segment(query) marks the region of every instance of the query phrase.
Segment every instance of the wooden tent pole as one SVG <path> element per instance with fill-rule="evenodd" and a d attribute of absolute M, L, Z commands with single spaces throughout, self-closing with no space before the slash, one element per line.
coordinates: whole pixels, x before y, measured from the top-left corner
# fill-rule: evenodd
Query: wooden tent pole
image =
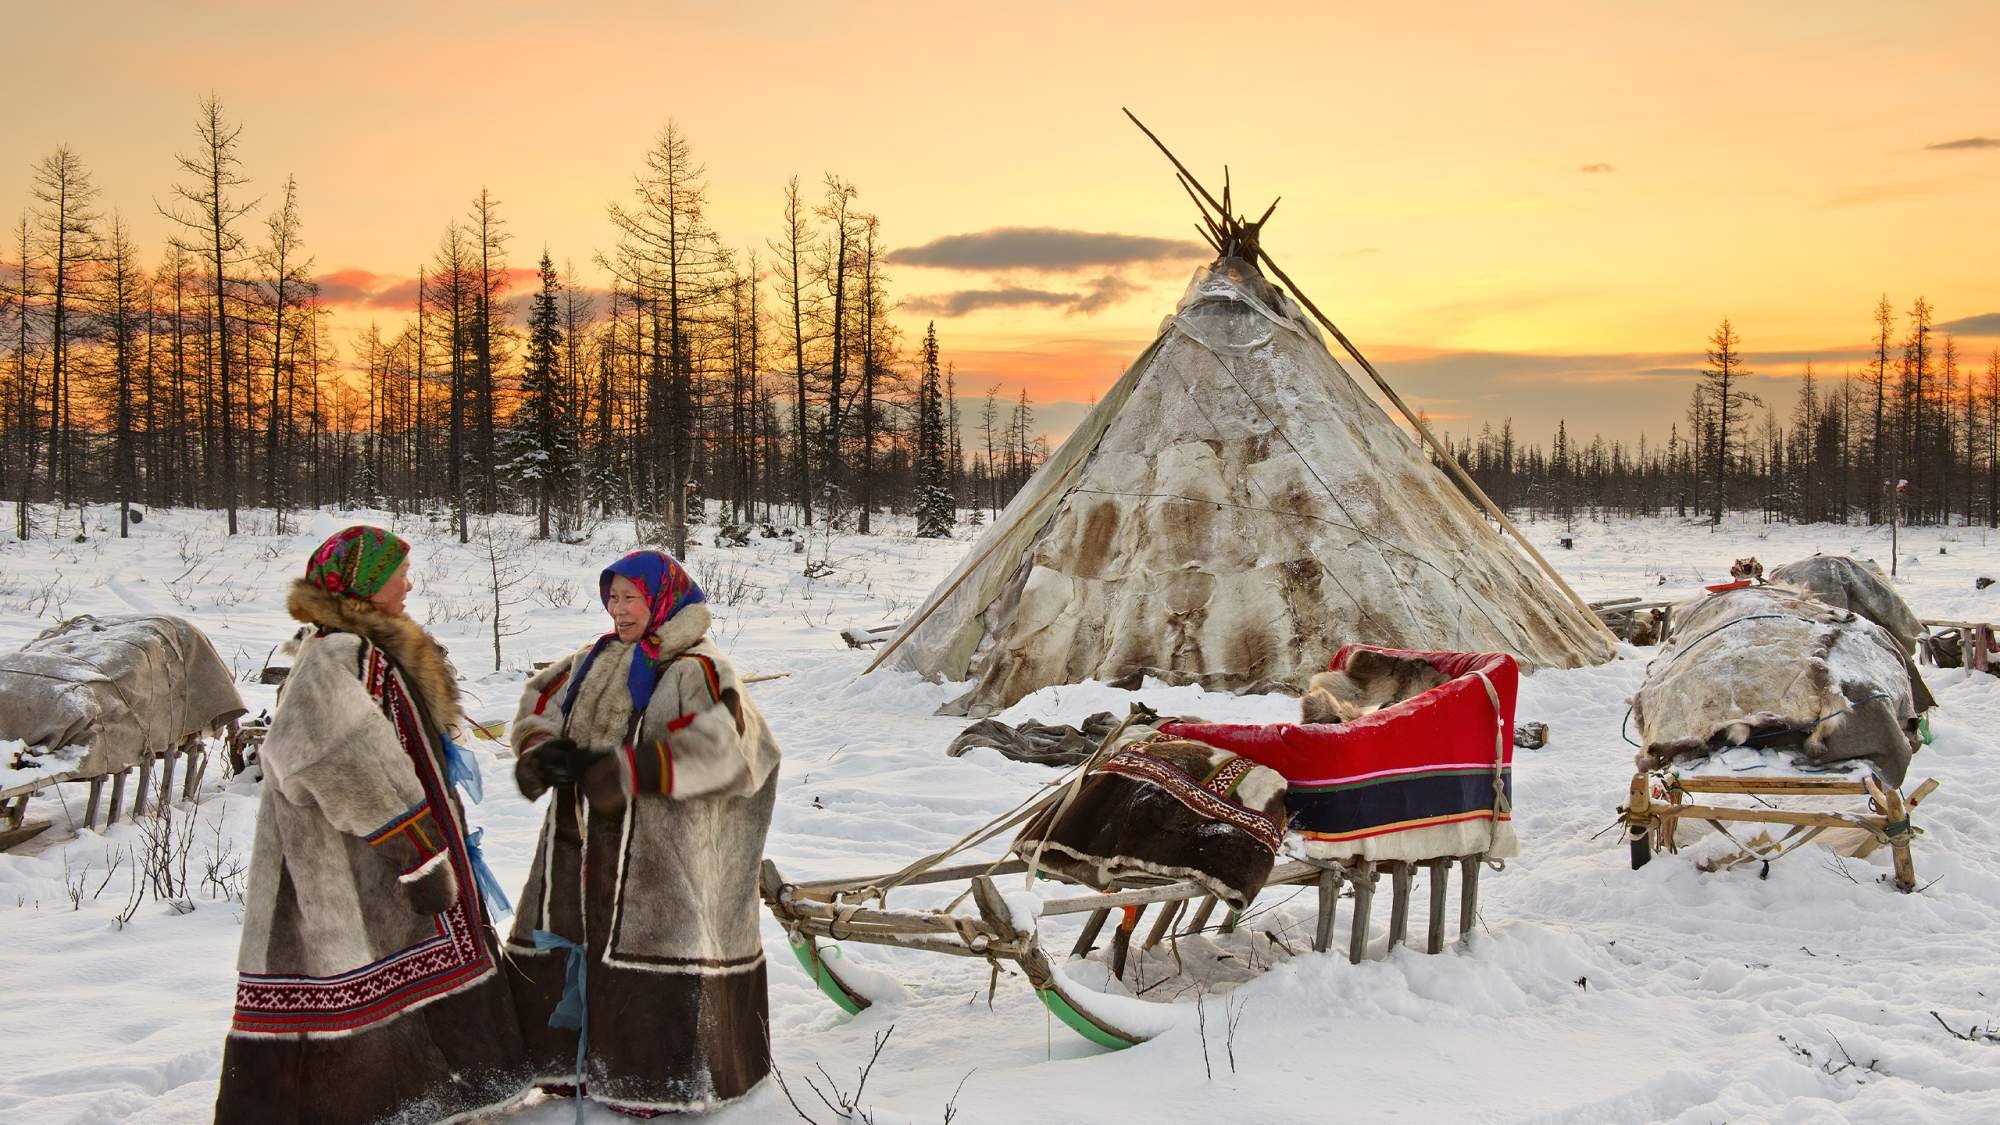
<path fill-rule="evenodd" d="M 1547 577 L 1551 579 L 1601 635 L 1615 646 L 1618 639 L 1498 506 L 1463 469 L 1449 451 L 1440 444 L 1427 426 L 1357 348 L 1260 247 L 1258 256 L 1322 326 L 1334 336 L 1392 402 L 1438 458 L 1455 481 L 1483 507 L 1525 550 Z"/>

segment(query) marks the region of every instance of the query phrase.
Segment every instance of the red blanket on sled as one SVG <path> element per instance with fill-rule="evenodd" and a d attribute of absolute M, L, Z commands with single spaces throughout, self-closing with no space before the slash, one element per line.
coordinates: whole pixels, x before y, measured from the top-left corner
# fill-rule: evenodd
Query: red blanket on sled
<path fill-rule="evenodd" d="M 1517 852 L 1510 817 L 1512 733 L 1519 674 L 1513 657 L 1497 653 L 1439 653 L 1373 648 L 1388 655 L 1425 660 L 1452 679 L 1444 685 L 1342 724 L 1260 724 L 1174 723 L 1162 727 L 1163 734 L 1205 742 L 1270 767 L 1287 778 L 1289 820 L 1314 857 L 1371 860 L 1418 860 L 1446 856 L 1482 855 L 1498 858 Z M 1354 652 L 1368 646 L 1349 644 L 1340 649 L 1329 667 L 1341 670 Z"/>

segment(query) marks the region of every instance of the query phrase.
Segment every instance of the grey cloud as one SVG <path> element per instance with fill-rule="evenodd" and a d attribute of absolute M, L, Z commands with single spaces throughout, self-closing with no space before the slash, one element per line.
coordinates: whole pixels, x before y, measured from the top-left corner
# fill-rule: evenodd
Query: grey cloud
<path fill-rule="evenodd" d="M 1988 313 L 1966 317 L 1936 325 L 1937 330 L 1963 335 L 1985 337 L 2000 337 L 2000 313 Z"/>
<path fill-rule="evenodd" d="M 1978 136 L 1930 144 L 1924 147 L 1931 151 L 1948 151 L 1990 149 L 2000 149 L 2000 139 Z"/>
<path fill-rule="evenodd" d="M 1025 269 L 1048 271 L 1069 271 L 1101 266 L 1188 260 L 1208 256 L 1208 249 L 1195 242 L 1154 237 L 1050 228 L 998 228 L 986 231 L 946 236 L 922 245 L 895 250 L 886 257 L 891 264 L 968 270 Z"/>
<path fill-rule="evenodd" d="M 903 303 L 903 310 L 921 315 L 951 318 L 988 308 L 1039 307 L 1060 308 L 1073 315 L 1092 315 L 1138 291 L 1139 287 L 1111 275 L 1104 275 L 1088 283 L 1083 292 L 1065 292 L 1025 287 L 1006 287 L 961 291 L 913 297 Z"/>

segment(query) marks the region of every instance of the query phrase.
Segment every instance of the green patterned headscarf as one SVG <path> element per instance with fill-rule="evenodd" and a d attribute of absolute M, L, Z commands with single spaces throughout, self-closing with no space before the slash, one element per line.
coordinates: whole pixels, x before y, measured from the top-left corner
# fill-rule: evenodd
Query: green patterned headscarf
<path fill-rule="evenodd" d="M 379 527 L 359 525 L 345 529 L 324 541 L 311 556 L 305 575 L 307 581 L 329 592 L 365 600 L 380 590 L 409 554 L 408 544 L 394 533 Z"/>

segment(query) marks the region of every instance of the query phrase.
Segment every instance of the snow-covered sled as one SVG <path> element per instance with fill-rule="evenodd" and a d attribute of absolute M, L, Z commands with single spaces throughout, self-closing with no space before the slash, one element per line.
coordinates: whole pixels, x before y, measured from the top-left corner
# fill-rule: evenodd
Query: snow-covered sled
<path fill-rule="evenodd" d="M 139 771 L 130 814 L 139 816 L 150 793 L 170 801 L 179 759 L 187 759 L 181 790 L 182 800 L 193 795 L 206 765 L 205 737 L 230 728 L 245 710 L 229 670 L 202 632 L 178 617 L 140 615 L 73 618 L 54 627 L 16 651 L 0 655 L 0 744 L 12 743 L 0 759 L 0 849 L 30 838 L 47 828 L 47 822 L 26 822 L 27 801 L 36 793 L 67 781 L 89 784 L 83 824 L 96 824 L 107 779 L 112 784 L 106 825 L 119 819 L 130 774 Z M 151 776 L 156 764 L 164 771 L 156 787 Z"/>
<path fill-rule="evenodd" d="M 1929 779 L 1906 795 L 1901 791 L 1930 697 L 1901 637 L 1862 615 L 1778 586 L 1750 586 L 1713 595 L 1687 613 L 1681 634 L 1655 658 L 1633 702 L 1632 719 L 1639 732 L 1637 765 L 1623 812 L 1634 869 L 1646 864 L 1656 851 L 1678 852 L 1685 822 L 1708 823 L 1735 846 L 1734 852 L 1703 864 L 1710 869 L 1772 860 L 1817 840 L 1859 858 L 1888 846 L 1898 890 L 1915 890 L 1911 812 L 1937 785 Z M 1765 830 L 1743 841 L 1730 825 L 1782 825 L 1786 832 L 1775 840 Z M 1819 798 L 1808 808 L 1774 801 Z M 1716 803 L 1723 796 L 1749 798 L 1746 804 Z M 1864 797 L 1864 807 L 1851 808 L 1852 797 Z"/>
<path fill-rule="evenodd" d="M 1313 886 L 1319 893 L 1313 950 L 1333 947 L 1337 905 L 1345 890 L 1353 901 L 1346 949 L 1351 962 L 1368 956 L 1376 882 L 1388 874 L 1391 894 L 1387 949 L 1405 944 L 1416 872 L 1426 872 L 1429 896 L 1427 952 L 1444 951 L 1451 868 L 1461 871 L 1457 933 L 1464 935 L 1476 920 L 1479 867 L 1515 853 L 1511 816 L 1512 728 L 1518 671 L 1505 654 L 1421 653 L 1369 648 L 1372 652 L 1427 662 L 1447 679 L 1442 685 L 1345 723 L 1248 725 L 1169 722 L 1126 742 L 1114 731 L 1093 759 L 951 849 L 890 873 L 792 884 L 766 860 L 761 891 L 806 972 L 843 1010 L 858 1012 L 895 990 L 879 970 L 854 960 L 840 943 L 881 945 L 1017 964 L 1050 1012 L 1091 1041 L 1118 1048 L 1146 1040 L 1174 1022 L 1167 1005 L 1092 986 L 1093 975 L 1122 980 L 1146 913 L 1160 906 L 1138 950 L 1193 935 L 1232 934 L 1259 897 L 1280 888 Z M 1184 825 L 1163 835 L 1214 838 L 1251 808 L 1215 809 L 1213 777 L 1241 777 L 1239 758 L 1282 775 L 1281 848 L 1267 870 L 1243 875 L 1240 849 L 1209 867 L 1188 853 L 1168 865 L 1157 851 L 1144 856 L 1089 855 L 1092 841 L 1119 841 L 1122 848 L 1146 834 L 1146 823 L 1065 833 L 1064 822 L 1117 815 L 1115 804 L 1074 796 L 1098 777 L 1131 789 L 1136 779 L 1213 816 L 1197 830 Z M 1218 751 L 1211 778 L 1172 777 L 1155 762 L 1119 765 L 1118 758 L 1191 743 Z M 1009 858 L 948 866 L 940 862 L 1026 825 Z M 942 885 L 960 892 L 940 909 L 890 908 L 890 892 Z M 1000 880 L 1029 871 L 1031 863 L 1043 882 L 1076 886 L 1076 892 L 1002 891 Z M 1085 963 L 1114 914 L 1118 918 L 1100 963 Z M 1331 662 L 1336 671 L 1367 646 L 1348 645 Z M 1073 915 L 1083 920 L 1073 940 L 1056 932 Z M 1128 808 L 1160 810 L 1156 796 Z"/>

